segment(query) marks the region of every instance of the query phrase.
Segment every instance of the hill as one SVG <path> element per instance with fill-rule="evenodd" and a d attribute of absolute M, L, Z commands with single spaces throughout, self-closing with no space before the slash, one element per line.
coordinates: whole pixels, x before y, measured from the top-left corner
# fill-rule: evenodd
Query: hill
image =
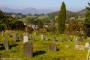
<path fill-rule="evenodd" d="M 66 16 L 67 14 L 67 19 L 71 17 L 84 16 L 85 16 L 86 9 L 83 9 L 83 10 L 76 12 L 68 11 L 67 9 Z M 48 15 L 53 17 L 58 15 L 59 11 L 54 12 L 48 13 Z"/>
<path fill-rule="evenodd" d="M 15 9 L 4 7 L 0 7 L 0 11 L 1 10 L 8 13 L 16 13 L 29 14 L 45 14 L 56 11 L 56 10 L 51 8 L 47 9 L 38 9 L 30 7 L 29 8 L 21 9 Z"/>

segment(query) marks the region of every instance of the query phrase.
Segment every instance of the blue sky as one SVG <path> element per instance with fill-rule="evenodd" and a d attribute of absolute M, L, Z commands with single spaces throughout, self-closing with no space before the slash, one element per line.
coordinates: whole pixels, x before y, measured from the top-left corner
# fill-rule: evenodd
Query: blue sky
<path fill-rule="evenodd" d="M 90 0 L 0 0 L 0 7 L 7 7 L 17 9 L 21 9 L 31 7 L 42 9 L 45 8 L 54 8 L 52 9 L 57 8 L 59 9 L 62 1 L 64 1 L 66 3 L 67 7 L 68 10 L 77 11 L 85 8 L 85 5 L 86 7 L 89 1 L 90 3 Z"/>

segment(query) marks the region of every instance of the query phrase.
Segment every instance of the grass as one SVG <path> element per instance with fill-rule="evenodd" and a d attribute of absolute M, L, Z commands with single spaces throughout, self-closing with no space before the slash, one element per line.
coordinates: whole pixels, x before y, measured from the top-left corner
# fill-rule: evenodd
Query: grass
<path fill-rule="evenodd" d="M 5 50 L 0 50 L 0 55 L 5 58 L 17 58 L 23 60 L 27 60 L 25 59 L 30 60 L 86 60 L 87 53 L 87 49 L 83 50 L 78 50 L 74 48 L 75 44 L 75 42 L 73 41 L 71 41 L 73 38 L 73 36 L 63 35 L 54 35 L 57 37 L 57 41 L 52 41 L 52 36 L 53 38 L 54 34 L 49 34 L 47 35 L 48 39 L 51 39 L 49 40 L 41 40 L 40 35 L 41 34 L 36 35 L 32 34 L 33 37 L 34 35 L 35 39 L 36 40 L 33 40 L 30 38 L 29 42 L 33 44 L 33 53 L 41 51 L 45 51 L 45 53 L 40 54 L 42 53 L 40 53 L 36 55 L 33 57 L 25 57 L 24 54 L 23 50 L 24 48 L 23 47 L 24 45 L 22 40 L 21 40 L 18 42 L 16 42 L 12 43 L 12 38 L 8 35 L 8 32 L 6 34 L 5 32 L 6 37 L 7 35 L 9 39 L 8 39 L 10 43 L 8 44 L 14 45 L 12 44 L 16 44 L 18 45 L 13 47 L 7 51 L 4 49 Z M 59 50 L 60 51 L 52 51 L 48 49 L 48 46 L 51 44 L 55 44 Z M 84 45 L 87 40 L 82 40 L 84 41 L 78 42 L 80 45 Z M 9 32 L 10 33 L 14 34 L 16 32 Z M 19 31 L 20 34 L 24 33 L 20 31 Z M 69 42 L 68 40 L 69 38 L 67 37 L 70 37 L 70 40 Z M 31 37 L 31 35 L 30 33 L 29 37 Z M 0 39 L 2 37 L 0 34 Z M 3 41 L 3 38 L 2 39 Z"/>

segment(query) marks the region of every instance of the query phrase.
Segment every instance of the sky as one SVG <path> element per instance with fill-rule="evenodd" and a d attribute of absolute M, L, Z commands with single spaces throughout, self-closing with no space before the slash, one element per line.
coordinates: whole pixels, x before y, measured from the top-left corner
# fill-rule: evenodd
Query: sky
<path fill-rule="evenodd" d="M 0 0 L 0 7 L 5 7 L 17 9 L 22 9 L 31 7 L 41 9 L 46 9 L 44 8 L 49 9 L 47 8 L 59 9 L 61 5 L 62 1 L 64 1 L 66 5 L 67 9 L 67 10 L 76 11 L 84 9 L 88 4 L 89 1 L 90 3 L 90 0 Z"/>

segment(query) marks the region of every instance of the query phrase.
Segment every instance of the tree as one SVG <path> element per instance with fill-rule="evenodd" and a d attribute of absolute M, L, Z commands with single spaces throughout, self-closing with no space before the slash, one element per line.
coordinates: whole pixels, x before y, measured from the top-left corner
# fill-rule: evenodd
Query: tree
<path fill-rule="evenodd" d="M 76 31 L 80 31 L 80 27 L 81 27 L 78 21 L 79 20 L 73 19 L 69 20 L 69 21 L 66 31 L 67 32 L 70 34 L 76 34 L 78 32 Z"/>
<path fill-rule="evenodd" d="M 20 30 L 24 30 L 25 27 L 23 22 L 21 21 L 19 21 L 17 20 L 12 22 L 8 25 L 11 26 L 11 29 Z"/>
<path fill-rule="evenodd" d="M 64 34 L 65 27 L 66 15 L 66 7 L 64 2 L 63 2 L 61 7 L 61 11 L 59 12 L 58 19 L 58 32 L 62 34 L 63 32 Z"/>
<path fill-rule="evenodd" d="M 89 6 L 87 7 L 86 8 L 87 12 L 86 10 L 86 18 L 84 24 L 84 30 L 86 34 L 86 35 L 90 36 L 90 7 L 90 3 L 88 3 Z"/>
<path fill-rule="evenodd" d="M 13 21 L 16 19 L 14 19 L 10 16 L 9 16 L 5 13 L 0 10 L 0 24 L 5 24 L 8 30 L 10 28 L 9 24 Z"/>
<path fill-rule="evenodd" d="M 6 25 L 4 24 L 0 24 L 0 31 L 5 31 L 6 27 Z"/>
<path fill-rule="evenodd" d="M 36 18 L 38 17 L 36 16 L 26 16 L 24 19 L 24 23 L 29 24 L 33 24 L 34 23 Z"/>

